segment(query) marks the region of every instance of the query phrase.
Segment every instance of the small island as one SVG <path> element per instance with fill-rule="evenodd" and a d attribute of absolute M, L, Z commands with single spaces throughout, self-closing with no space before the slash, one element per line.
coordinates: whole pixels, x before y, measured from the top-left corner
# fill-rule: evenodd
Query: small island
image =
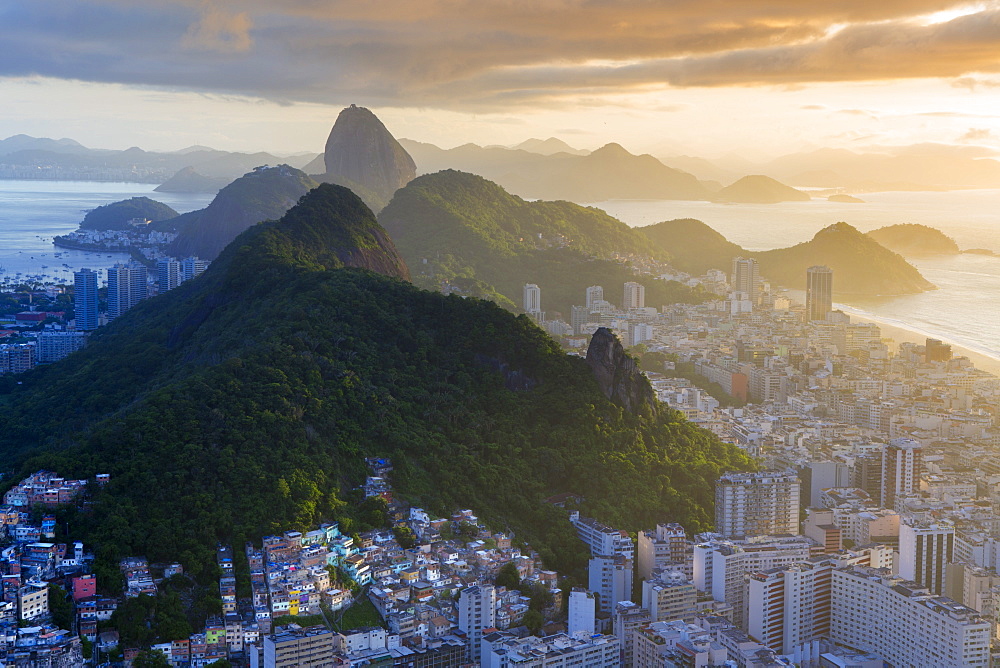
<path fill-rule="evenodd" d="M 716 194 L 715 199 L 722 202 L 767 204 L 794 201 L 808 201 L 812 198 L 805 192 L 795 189 L 767 176 L 759 175 L 750 175 L 742 178 L 721 190 Z"/>
<path fill-rule="evenodd" d="M 865 201 L 859 198 L 850 195 L 844 194 L 835 194 L 830 196 L 826 199 L 831 202 L 842 203 L 865 203 Z"/>

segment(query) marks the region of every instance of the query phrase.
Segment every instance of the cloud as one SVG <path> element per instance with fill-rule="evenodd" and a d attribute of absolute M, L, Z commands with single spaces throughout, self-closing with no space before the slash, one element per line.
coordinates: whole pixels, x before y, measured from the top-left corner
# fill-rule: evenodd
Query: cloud
<path fill-rule="evenodd" d="M 977 143 L 995 140 L 993 133 L 990 129 L 982 128 L 971 128 L 957 140 L 964 143 Z"/>
<path fill-rule="evenodd" d="M 949 77 L 958 85 L 979 85 L 983 73 L 1000 72 L 1000 13 L 990 8 L 931 25 L 919 17 L 964 5 L 954 0 L 832 0 L 819 4 L 794 0 L 676 0 L 665 4 L 644 0 L 539 0 L 535 2 L 493 2 L 486 0 L 395 0 L 391 5 L 353 0 L 100 0 L 48 0 L 44 2 L 7 3 L 0 11 L 0 42 L 6 46 L 0 76 L 42 76 L 257 96 L 272 100 L 341 104 L 354 101 L 373 106 L 425 106 L 469 110 L 556 103 L 561 99 L 600 99 L 612 93 L 669 87 L 752 85 L 796 87 L 809 82 L 875 80 L 914 77 Z"/>
<path fill-rule="evenodd" d="M 221 52 L 244 52 L 249 50 L 253 43 L 249 33 L 253 22 L 245 12 L 232 14 L 206 3 L 201 17 L 187 29 L 181 40 L 181 44 L 187 49 Z"/>
<path fill-rule="evenodd" d="M 994 79 L 990 79 L 979 77 L 960 77 L 951 82 L 953 87 L 960 88 L 967 88 L 970 92 L 974 92 L 978 88 L 995 88 L 1000 87 L 1000 81 Z"/>

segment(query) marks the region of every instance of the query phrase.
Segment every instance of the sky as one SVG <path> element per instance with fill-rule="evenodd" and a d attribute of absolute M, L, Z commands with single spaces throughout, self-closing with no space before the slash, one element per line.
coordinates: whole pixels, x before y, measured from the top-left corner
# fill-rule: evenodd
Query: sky
<path fill-rule="evenodd" d="M 450 147 L 466 143 L 511 145 L 532 137 L 556 136 L 579 148 L 595 148 L 614 140 L 634 152 L 711 157 L 736 154 L 755 160 L 823 146 L 865 151 L 920 142 L 981 147 L 984 154 L 1000 152 L 1000 2 L 954 2 L 938 0 L 493 0 L 55 0 L 33 2 L 0 1 L 0 138 L 16 134 L 75 139 L 91 147 L 175 150 L 198 143 L 221 149 L 283 153 L 319 152 L 340 109 L 351 103 L 372 108 L 394 135 Z"/>

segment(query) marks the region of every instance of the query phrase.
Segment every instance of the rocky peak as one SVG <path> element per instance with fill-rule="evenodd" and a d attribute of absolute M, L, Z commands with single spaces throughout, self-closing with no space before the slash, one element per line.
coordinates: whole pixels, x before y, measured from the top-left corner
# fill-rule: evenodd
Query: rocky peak
<path fill-rule="evenodd" d="M 340 183 L 349 187 L 356 185 L 387 202 L 395 191 L 404 186 L 416 176 L 416 167 L 412 158 L 372 112 L 365 108 L 352 105 L 340 112 L 326 143 L 324 158 L 327 180 Z"/>
<path fill-rule="evenodd" d="M 386 232 L 377 222 L 373 213 L 355 193 L 348 188 L 332 184 L 322 184 L 306 194 L 279 220 L 262 223 L 251 228 L 228 247 L 218 262 L 231 264 L 240 276 L 256 272 L 261 274 L 279 265 L 297 265 L 317 269 L 360 268 L 404 280 L 409 280 L 408 268 Z"/>
<path fill-rule="evenodd" d="M 630 413 L 640 413 L 644 405 L 655 414 L 657 410 L 657 402 L 651 386 L 639 369 L 636 360 L 627 354 L 617 337 L 607 328 L 601 327 L 593 335 L 585 358 L 593 372 L 604 395 Z"/>

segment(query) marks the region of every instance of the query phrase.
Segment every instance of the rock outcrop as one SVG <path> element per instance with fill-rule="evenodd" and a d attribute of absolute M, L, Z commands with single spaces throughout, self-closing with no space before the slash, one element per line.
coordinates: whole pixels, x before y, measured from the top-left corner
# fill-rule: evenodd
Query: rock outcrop
<path fill-rule="evenodd" d="M 350 187 L 374 209 L 381 209 L 391 198 L 395 191 L 404 186 L 416 176 L 416 166 L 412 158 L 387 129 L 374 113 L 365 108 L 352 105 L 339 114 L 326 143 L 324 157 L 326 173 L 321 180 Z"/>
<path fill-rule="evenodd" d="M 604 395 L 627 411 L 633 413 L 643 412 L 645 407 L 654 414 L 657 410 L 657 402 L 652 387 L 639 369 L 637 361 L 626 353 L 622 345 L 615 335 L 607 328 L 601 326 L 593 335 L 586 356 L 586 361 L 591 368 Z"/>

